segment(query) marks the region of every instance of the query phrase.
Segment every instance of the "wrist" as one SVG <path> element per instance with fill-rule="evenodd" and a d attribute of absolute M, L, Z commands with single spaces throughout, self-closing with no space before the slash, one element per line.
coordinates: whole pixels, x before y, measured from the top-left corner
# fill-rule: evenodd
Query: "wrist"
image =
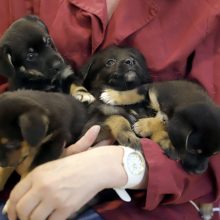
<path fill-rule="evenodd" d="M 100 185 L 100 190 L 102 190 L 106 188 L 111 188 L 124 186 L 127 182 L 128 178 L 123 166 L 123 159 L 124 151 L 122 147 L 118 146 L 102 146 L 104 147 L 100 147 L 92 149 L 96 158 L 95 168 L 96 170 L 96 176 L 98 177 L 99 187 Z"/>

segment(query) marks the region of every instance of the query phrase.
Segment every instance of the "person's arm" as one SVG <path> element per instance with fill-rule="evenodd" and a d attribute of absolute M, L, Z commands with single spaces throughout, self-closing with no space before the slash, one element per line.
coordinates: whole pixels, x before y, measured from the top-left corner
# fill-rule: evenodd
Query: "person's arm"
<path fill-rule="evenodd" d="M 123 147 L 110 145 L 95 148 L 51 162 L 47 163 L 36 168 L 25 178 L 18 183 L 10 194 L 8 210 L 8 216 L 10 220 L 15 220 L 17 216 L 22 220 L 30 219 L 35 220 L 43 220 L 48 218 L 49 220 L 60 219 L 65 219 L 73 213 L 77 211 L 100 191 L 106 188 L 120 187 L 125 185 L 127 182 L 127 176 L 122 165 Z M 92 142 L 97 134 L 97 131 L 90 130 L 80 141 L 76 143 L 76 149 L 80 146 L 87 146 L 80 149 L 85 151 L 92 143 L 91 141 L 89 146 L 89 138 Z"/>

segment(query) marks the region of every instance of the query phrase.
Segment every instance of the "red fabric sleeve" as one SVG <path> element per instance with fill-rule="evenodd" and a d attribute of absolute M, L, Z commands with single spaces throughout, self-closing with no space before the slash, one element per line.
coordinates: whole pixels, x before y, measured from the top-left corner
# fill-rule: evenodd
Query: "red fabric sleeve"
<path fill-rule="evenodd" d="M 195 54 L 193 61 L 192 69 L 190 73 L 189 72 L 189 77 L 190 79 L 194 79 L 201 83 L 205 88 L 209 94 L 214 100 L 216 103 L 220 104 L 220 76 L 219 72 L 220 68 L 220 52 L 219 54 L 220 46 L 220 31 L 219 29 L 220 21 L 216 22 L 216 20 L 209 24 L 214 29 L 211 33 L 206 33 L 206 36 L 202 42 L 196 47 Z"/>
<path fill-rule="evenodd" d="M 160 204 L 179 204 L 184 203 L 190 200 L 201 202 L 208 202 L 216 200 L 216 194 L 219 190 L 220 172 L 219 168 L 217 165 L 217 161 L 220 157 L 220 155 L 213 156 L 210 163 L 209 169 L 204 174 L 200 175 L 191 175 L 183 170 L 180 163 L 176 161 L 169 159 L 163 152 L 159 146 L 152 141 L 148 139 L 142 139 L 142 143 L 145 157 L 149 168 L 148 179 L 147 192 L 145 208 L 151 210 L 155 208 Z"/>

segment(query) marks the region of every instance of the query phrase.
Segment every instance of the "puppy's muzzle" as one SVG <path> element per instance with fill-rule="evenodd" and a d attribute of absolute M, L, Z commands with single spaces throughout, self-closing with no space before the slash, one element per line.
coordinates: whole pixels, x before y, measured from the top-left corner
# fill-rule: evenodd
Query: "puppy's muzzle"
<path fill-rule="evenodd" d="M 181 160 L 183 168 L 189 173 L 194 174 L 201 174 L 205 172 L 207 170 L 208 166 L 208 158 L 204 157 L 202 157 L 194 155 L 189 155 L 189 154 L 182 160 Z"/>
<path fill-rule="evenodd" d="M 136 79 L 137 75 L 134 71 L 128 71 L 125 75 L 125 80 L 128 82 L 132 82 Z"/>

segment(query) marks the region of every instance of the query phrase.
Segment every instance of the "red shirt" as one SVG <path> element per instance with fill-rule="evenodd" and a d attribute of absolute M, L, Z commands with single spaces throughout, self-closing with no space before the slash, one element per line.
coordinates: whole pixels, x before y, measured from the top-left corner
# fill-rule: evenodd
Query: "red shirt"
<path fill-rule="evenodd" d="M 161 0 L 121 0 L 109 23 L 107 21 L 107 8 L 104 0 L 35 0 L 31 1 L 19 0 L 1 0 L 0 5 L 0 34 L 4 31 L 10 23 L 19 17 L 30 12 L 37 14 L 45 21 L 58 48 L 65 58 L 70 61 L 74 68 L 79 69 L 93 53 L 112 44 L 136 47 L 144 54 L 154 81 L 186 78 L 198 80 L 205 87 L 212 98 L 220 105 L 220 18 L 220 2 L 216 0 L 175 0 L 171 1 Z M 105 219 L 146 219 L 151 220 L 167 219 L 171 220 L 192 219 L 200 219 L 198 212 L 188 201 L 192 200 L 196 202 L 217 202 L 220 198 L 220 167 L 218 163 L 220 155 L 216 155 L 211 158 L 208 171 L 201 175 L 188 175 L 178 163 L 167 158 L 158 145 L 147 139 L 143 139 L 142 144 L 149 169 L 147 190 L 144 196 L 138 193 L 134 195 L 135 199 L 130 203 L 126 204 L 119 200 L 99 206 L 98 210 Z M 217 213 L 214 219 L 220 219 Z"/>

